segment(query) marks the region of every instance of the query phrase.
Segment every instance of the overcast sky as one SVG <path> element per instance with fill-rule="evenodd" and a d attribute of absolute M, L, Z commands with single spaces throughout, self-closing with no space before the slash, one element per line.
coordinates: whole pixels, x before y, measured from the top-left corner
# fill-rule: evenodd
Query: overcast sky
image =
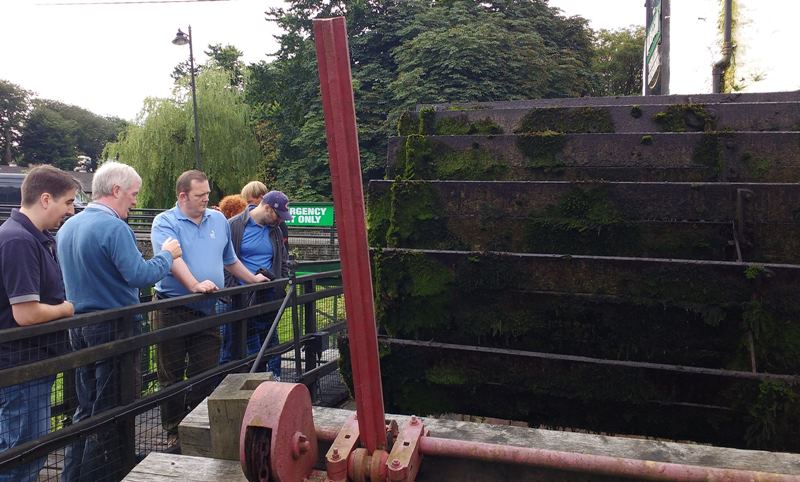
<path fill-rule="evenodd" d="M 3 53 L 0 59 L 0 77 L 35 92 L 38 96 L 77 105 L 102 115 L 113 115 L 133 120 L 141 109 L 144 98 L 149 96 L 164 97 L 169 95 L 172 87 L 171 73 L 174 66 L 188 57 L 188 46 L 181 47 L 170 44 L 177 30 L 192 25 L 195 54 L 200 64 L 206 59 L 203 50 L 211 43 L 232 44 L 244 52 L 244 60 L 249 63 L 264 59 L 278 47 L 272 35 L 278 34 L 276 25 L 265 20 L 264 12 L 268 7 L 284 5 L 282 0 L 240 0 L 181 3 L 103 5 L 54 5 L 58 3 L 89 3 L 96 0 L 0 0 L 0 17 L 3 21 L 0 36 Z M 568 15 L 580 15 L 590 20 L 592 27 L 610 29 L 644 24 L 644 0 L 550 0 L 550 4 L 560 8 Z"/>

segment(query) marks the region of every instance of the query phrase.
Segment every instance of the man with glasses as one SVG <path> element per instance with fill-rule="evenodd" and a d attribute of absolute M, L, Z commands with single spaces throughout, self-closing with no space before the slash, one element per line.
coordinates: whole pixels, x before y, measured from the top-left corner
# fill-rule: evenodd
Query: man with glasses
<path fill-rule="evenodd" d="M 267 282 L 266 276 L 251 273 L 238 259 L 232 246 L 230 228 L 223 214 L 208 208 L 210 189 L 208 178 L 201 171 L 192 170 L 181 173 L 176 182 L 177 201 L 175 207 L 159 214 L 152 223 L 151 238 L 152 246 L 159 246 L 170 238 L 180 240 L 183 256 L 173 262 L 170 273 L 156 285 L 155 299 L 172 298 L 192 293 L 211 293 L 224 286 L 224 271 L 246 283 Z M 159 344 L 157 351 L 159 383 L 162 389 L 211 369 L 217 366 L 220 346 L 219 327 L 213 327 L 181 338 L 168 340 Z M 174 396 L 161 405 L 162 425 L 168 434 L 168 445 L 177 444 L 177 428 L 179 423 L 207 394 L 211 387 L 209 382 L 204 386 L 195 386 L 184 396 Z M 174 326 L 214 313 L 215 299 L 210 299 L 192 304 L 160 310 L 154 314 L 153 326 L 157 329 Z"/>

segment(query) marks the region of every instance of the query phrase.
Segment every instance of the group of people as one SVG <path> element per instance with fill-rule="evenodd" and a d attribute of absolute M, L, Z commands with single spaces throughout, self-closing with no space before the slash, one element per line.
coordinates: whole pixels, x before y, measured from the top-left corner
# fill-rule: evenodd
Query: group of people
<path fill-rule="evenodd" d="M 241 193 L 248 205 L 228 220 L 221 212 L 208 208 L 210 185 L 205 173 L 195 170 L 183 172 L 176 181 L 176 206 L 157 215 L 150 231 L 154 257 L 145 261 L 126 221 L 130 208 L 135 207 L 142 180 L 131 166 L 109 161 L 96 170 L 92 184 L 92 201 L 83 211 L 61 223 L 66 216 L 73 214 L 77 183 L 68 173 L 46 165 L 31 169 L 22 184 L 22 204 L 0 228 L 0 330 L 38 324 L 65 317 L 135 304 L 139 302 L 139 289 L 155 285 L 154 299 L 168 299 L 192 293 L 211 293 L 223 287 L 262 282 L 288 276 L 286 244 L 280 222 L 291 220 L 287 196 L 254 180 Z M 0 389 L 0 452 L 47 434 L 50 422 L 50 392 L 55 376 L 51 376 Z M 157 348 L 158 380 L 162 389 L 205 371 L 230 358 L 230 329 L 216 327 L 159 343 Z M 110 433 L 100 433 L 67 446 L 62 481 L 115 480 L 120 457 Z M 116 405 L 119 387 L 114 386 L 114 360 L 107 359 L 76 369 L 76 393 L 78 404 L 73 423 L 99 413 Z M 166 307 L 152 313 L 152 329 L 167 328 L 214 313 L 217 304 L 213 298 L 189 304 Z M 54 356 L 53 347 L 26 340 L 19 342 L 0 342 L 0 369 Z M 202 398 L 202 391 L 193 388 L 187 395 L 170 397 L 161 407 L 162 424 L 171 442 L 177 440 L 177 424 Z M 69 330 L 69 344 L 74 351 L 112 341 L 120 334 L 117 323 L 103 322 Z M 35 481 L 45 459 L 0 471 L 0 481 Z M 134 318 L 127 333 L 138 334 L 143 320 Z M 247 321 L 256 330 L 263 327 L 263 320 Z M 263 297 L 275 296 L 274 289 L 265 291 Z M 48 231 L 59 228 L 55 239 Z M 248 354 L 254 345 L 248 339 Z M 279 376 L 279 366 L 270 368 Z"/>

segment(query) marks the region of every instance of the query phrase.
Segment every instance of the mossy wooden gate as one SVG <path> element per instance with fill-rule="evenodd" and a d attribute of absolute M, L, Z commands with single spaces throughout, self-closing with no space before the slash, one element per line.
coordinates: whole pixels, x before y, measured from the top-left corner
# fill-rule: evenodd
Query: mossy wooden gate
<path fill-rule="evenodd" d="M 800 451 L 800 325 L 797 295 L 800 291 L 800 184 L 799 93 L 724 96 L 595 99 L 438 106 L 408 113 L 401 119 L 399 137 L 389 140 L 388 180 L 369 183 L 368 212 L 379 326 L 384 335 L 381 346 L 385 399 L 389 411 L 424 414 L 453 412 L 520 420 L 536 424 L 695 440 L 733 446 Z"/>

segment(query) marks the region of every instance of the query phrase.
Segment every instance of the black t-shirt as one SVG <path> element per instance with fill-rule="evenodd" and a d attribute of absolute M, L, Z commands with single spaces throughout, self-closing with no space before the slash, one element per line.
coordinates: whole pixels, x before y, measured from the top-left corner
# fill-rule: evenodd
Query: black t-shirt
<path fill-rule="evenodd" d="M 62 303 L 65 299 L 65 291 L 61 271 L 56 257 L 55 240 L 50 233 L 38 230 L 27 216 L 14 209 L 9 219 L 0 226 L 0 330 L 19 327 L 13 317 L 12 304 L 33 301 L 54 305 Z M 54 341 L 64 336 L 60 334 L 51 336 L 0 343 L 0 367 L 7 367 L 42 359 L 61 351 L 64 347 Z"/>

